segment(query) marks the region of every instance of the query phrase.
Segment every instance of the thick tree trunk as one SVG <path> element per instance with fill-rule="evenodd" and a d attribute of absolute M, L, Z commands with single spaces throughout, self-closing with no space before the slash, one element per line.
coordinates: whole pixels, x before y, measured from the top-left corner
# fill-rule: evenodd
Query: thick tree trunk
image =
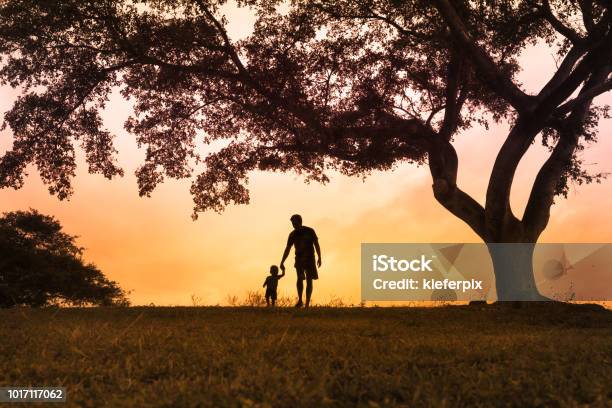
<path fill-rule="evenodd" d="M 533 270 L 533 252 L 535 245 L 534 243 L 487 243 L 487 244 L 493 263 L 496 282 L 496 288 L 498 301 L 540 301 L 548 299 L 540 294 L 536 286 Z"/>
<path fill-rule="evenodd" d="M 438 140 L 429 155 L 430 159 L 429 163 L 432 176 L 434 182 L 432 186 L 435 198 L 449 211 L 467 223 L 483 240 L 487 245 L 492 258 L 498 298 L 499 301 L 528 301 L 547 300 L 537 290 L 533 273 L 533 250 L 538 234 L 526 229 L 524 224 L 513 215 L 509 208 L 508 200 L 506 194 L 492 195 L 488 198 L 490 206 L 500 209 L 498 216 L 493 215 L 488 217 L 484 208 L 456 186 L 457 155 L 454 149 L 450 143 Z"/>

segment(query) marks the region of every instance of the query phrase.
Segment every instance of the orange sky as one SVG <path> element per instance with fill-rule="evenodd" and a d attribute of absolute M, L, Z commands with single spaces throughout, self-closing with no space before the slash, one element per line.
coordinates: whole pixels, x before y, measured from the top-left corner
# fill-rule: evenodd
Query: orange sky
<path fill-rule="evenodd" d="M 192 202 L 189 193 L 190 181 L 167 181 L 158 187 L 151 198 L 139 198 L 133 172 L 142 161 L 143 152 L 138 150 L 133 137 L 123 130 L 123 122 L 130 113 L 130 105 L 115 92 L 103 116 L 107 127 L 117 135 L 119 161 L 127 176 L 109 181 L 98 175 L 90 175 L 82 164 L 74 181 L 75 193 L 71 200 L 61 202 L 49 195 L 33 168 L 22 190 L 0 190 L 0 212 L 32 207 L 58 218 L 67 232 L 80 236 L 79 243 L 86 248 L 85 257 L 99 266 L 107 276 L 132 292 L 133 304 L 189 305 L 194 294 L 207 304 L 224 303 L 228 294 L 243 295 L 248 290 L 259 290 L 271 263 L 279 263 L 290 228 L 289 216 L 296 212 L 302 214 L 304 223 L 318 232 L 323 253 L 323 267 L 315 287 L 314 302 L 325 302 L 335 295 L 349 302 L 360 302 L 360 242 L 479 242 L 478 237 L 466 226 L 443 209 L 432 197 L 428 168 L 405 165 L 392 172 L 376 174 L 364 181 L 335 175 L 328 185 L 305 184 L 292 174 L 253 173 L 251 177 L 251 205 L 230 207 L 223 214 L 205 213 L 195 222 L 191 220 Z M 568 200 L 560 198 L 552 211 L 551 222 L 539 242 L 612 242 L 612 179 L 602 183 L 572 188 Z M 474 128 L 457 137 L 456 146 L 460 161 L 458 182 L 461 187 L 482 204 L 492 164 L 507 130 L 507 125 L 488 129 Z M 522 59 L 524 70 L 520 78 L 526 90 L 537 91 L 555 68 L 552 52 L 543 45 L 526 50 Z M 535 144 L 520 163 L 512 193 L 512 204 L 516 215 L 522 213 L 533 179 L 547 152 Z M 603 120 L 600 126 L 600 142 L 584 152 L 584 157 L 593 171 L 612 172 L 609 160 L 612 155 L 612 120 Z M 235 39 L 247 33 L 253 18 L 247 11 L 228 9 L 231 33 Z M 17 94 L 15 90 L 0 87 L 0 112 L 8 110 Z M 295 273 L 289 268 L 287 278 L 280 281 L 279 292 L 294 295 Z M 11 136 L 8 130 L 0 133 L 0 153 L 10 147 Z M 612 94 L 598 97 L 597 102 L 612 104 Z"/>

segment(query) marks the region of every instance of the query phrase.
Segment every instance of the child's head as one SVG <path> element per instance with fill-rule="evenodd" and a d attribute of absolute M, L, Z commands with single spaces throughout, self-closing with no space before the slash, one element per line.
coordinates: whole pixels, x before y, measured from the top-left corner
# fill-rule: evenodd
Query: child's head
<path fill-rule="evenodd" d="M 278 267 L 276 265 L 272 265 L 270 268 L 270 274 L 274 276 L 278 275 Z"/>

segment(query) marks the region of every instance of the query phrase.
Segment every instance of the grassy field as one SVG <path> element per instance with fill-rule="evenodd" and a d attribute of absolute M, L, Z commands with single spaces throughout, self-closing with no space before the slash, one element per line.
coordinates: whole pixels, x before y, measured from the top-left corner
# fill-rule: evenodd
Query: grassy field
<path fill-rule="evenodd" d="M 612 312 L 588 306 L 539 306 L 517 309 L 488 305 L 480 307 L 411 308 L 313 308 L 309 310 L 222 307 L 59 309 L 32 310 L 28 309 L 0 310 L 0 385 L 67 386 L 68 406 L 93 407 L 153 406 L 168 407 L 197 406 L 307 406 L 520 406 L 612 406 Z"/>

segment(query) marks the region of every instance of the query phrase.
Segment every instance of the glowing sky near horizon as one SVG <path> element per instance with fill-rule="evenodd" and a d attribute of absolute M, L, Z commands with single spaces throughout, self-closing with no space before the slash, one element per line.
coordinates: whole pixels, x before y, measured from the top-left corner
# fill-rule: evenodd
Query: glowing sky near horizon
<path fill-rule="evenodd" d="M 22 190 L 0 189 L 0 212 L 31 208 L 58 217 L 67 232 L 79 236 L 79 243 L 86 248 L 85 257 L 96 264 L 110 277 L 132 293 L 130 297 L 135 304 L 189 305 L 193 294 L 206 304 L 224 303 L 228 294 L 242 296 L 249 290 L 260 290 L 270 264 L 279 263 L 290 227 L 289 216 L 294 213 L 302 213 L 306 225 L 314 227 L 319 236 L 323 254 L 323 267 L 315 287 L 314 301 L 324 302 L 335 296 L 350 302 L 358 302 L 360 295 L 359 251 L 361 242 L 480 242 L 479 238 L 464 224 L 446 211 L 432 197 L 428 168 L 403 165 L 392 172 L 376 173 L 365 181 L 333 174 L 328 185 L 306 184 L 294 174 L 252 173 L 251 178 L 251 205 L 229 207 L 223 214 L 203 213 L 196 222 L 191 220 L 192 202 L 189 193 L 190 180 L 167 180 L 148 198 L 139 198 L 134 172 L 143 159 L 143 151 L 138 149 L 133 136 L 124 131 L 123 123 L 130 113 L 130 105 L 115 91 L 103 115 L 107 128 L 117 135 L 118 159 L 126 173 L 125 177 L 108 181 L 101 176 L 88 174 L 79 151 L 79 171 L 74 181 L 75 193 L 69 201 L 60 201 L 49 195 L 33 167 Z M 572 187 L 568 199 L 557 198 L 548 228 L 541 237 L 540 242 L 612 242 L 612 179 L 600 184 Z M 455 144 L 460 159 L 458 184 L 482 204 L 488 178 L 495 156 L 507 133 L 507 124 L 489 128 L 476 127 L 457 136 Z M 553 51 L 542 45 L 526 49 L 521 60 L 524 70 L 518 79 L 529 92 L 539 90 L 555 69 Z M 536 172 L 547 156 L 547 150 L 536 143 L 521 161 L 512 191 L 512 204 L 515 214 L 521 215 Z M 591 172 L 610 172 L 612 120 L 601 120 L 598 142 L 582 154 Z M 247 34 L 254 18 L 248 10 L 228 9 L 229 30 L 234 38 Z M 19 92 L 5 87 L 0 89 L 0 109 L 3 113 L 10 108 Z M 289 269 L 288 277 L 279 283 L 281 294 L 294 295 L 294 273 Z M 10 130 L 0 133 L 0 154 L 11 146 Z M 595 101 L 600 104 L 612 102 L 612 95 L 608 93 Z"/>

